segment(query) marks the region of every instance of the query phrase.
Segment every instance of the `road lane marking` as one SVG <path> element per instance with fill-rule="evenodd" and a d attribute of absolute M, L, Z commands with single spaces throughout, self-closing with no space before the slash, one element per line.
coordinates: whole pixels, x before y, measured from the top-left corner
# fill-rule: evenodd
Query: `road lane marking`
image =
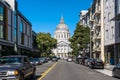
<path fill-rule="evenodd" d="M 36 80 L 41 80 L 53 69 L 57 64 L 57 62 L 54 64 L 43 73 L 41 74 L 42 76 Z"/>

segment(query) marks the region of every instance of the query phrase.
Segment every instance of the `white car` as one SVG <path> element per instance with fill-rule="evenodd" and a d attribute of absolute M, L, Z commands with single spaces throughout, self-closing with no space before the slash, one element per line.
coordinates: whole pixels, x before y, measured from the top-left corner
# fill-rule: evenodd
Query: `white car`
<path fill-rule="evenodd" d="M 68 58 L 67 60 L 68 62 L 72 62 L 72 58 Z"/>

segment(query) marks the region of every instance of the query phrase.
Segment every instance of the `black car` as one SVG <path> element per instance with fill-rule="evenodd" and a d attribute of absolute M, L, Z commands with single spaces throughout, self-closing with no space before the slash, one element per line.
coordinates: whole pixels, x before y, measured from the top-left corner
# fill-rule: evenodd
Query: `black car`
<path fill-rule="evenodd" d="M 112 76 L 115 77 L 119 77 L 120 79 L 120 63 L 118 64 L 113 68 L 112 72 Z"/>
<path fill-rule="evenodd" d="M 85 59 L 86 61 L 87 57 L 82 57 L 79 59 L 79 63 L 83 65 L 85 64 Z"/>
<path fill-rule="evenodd" d="M 81 57 L 76 57 L 76 62 L 75 60 L 76 64 L 77 64 L 81 63 L 80 62 Z"/>
<path fill-rule="evenodd" d="M 91 61 L 90 59 L 89 66 L 89 67 L 93 69 L 94 68 L 99 68 L 104 69 L 104 62 L 102 60 L 98 59 L 92 59 Z"/>

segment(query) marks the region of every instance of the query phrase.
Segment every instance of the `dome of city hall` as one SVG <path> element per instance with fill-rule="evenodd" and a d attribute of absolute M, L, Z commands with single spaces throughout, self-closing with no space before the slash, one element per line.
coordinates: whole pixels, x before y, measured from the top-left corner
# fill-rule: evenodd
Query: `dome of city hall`
<path fill-rule="evenodd" d="M 64 23 L 64 18 L 62 16 L 60 22 L 57 26 L 56 31 L 65 31 L 69 32 L 68 26 Z"/>

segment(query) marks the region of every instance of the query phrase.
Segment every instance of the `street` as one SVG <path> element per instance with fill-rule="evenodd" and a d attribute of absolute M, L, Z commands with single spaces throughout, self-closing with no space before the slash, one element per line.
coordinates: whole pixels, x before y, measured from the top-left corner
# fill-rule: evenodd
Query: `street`
<path fill-rule="evenodd" d="M 57 65 L 47 74 L 46 75 L 43 79 L 37 79 L 40 80 L 119 80 L 119 79 L 108 76 L 104 74 L 98 72 L 93 69 L 89 69 L 89 68 L 82 65 L 77 64 L 73 62 L 68 62 L 63 60 L 59 60 L 61 61 L 58 61 Z M 38 77 L 43 76 L 39 74 L 41 74 L 51 66 L 53 66 L 51 65 L 55 63 L 54 62 L 50 62 L 46 64 L 41 66 L 41 70 L 40 67 L 37 67 L 37 76 L 40 76 Z M 45 67 L 42 67 L 43 66 Z"/>
<path fill-rule="evenodd" d="M 30 0 L 0 0 L 0 80 L 120 80 L 120 0 L 62 0 L 53 0 L 49 2 L 48 0 L 38 0 L 34 1 Z M 97 69 L 101 67 L 103 69 Z"/>
<path fill-rule="evenodd" d="M 55 63 L 53 62 L 49 61 L 51 62 L 45 63 L 46 64 L 36 66 L 36 70 L 37 68 L 36 73 L 36 78 L 40 78 L 38 77 L 42 76 L 43 73 Z"/>

